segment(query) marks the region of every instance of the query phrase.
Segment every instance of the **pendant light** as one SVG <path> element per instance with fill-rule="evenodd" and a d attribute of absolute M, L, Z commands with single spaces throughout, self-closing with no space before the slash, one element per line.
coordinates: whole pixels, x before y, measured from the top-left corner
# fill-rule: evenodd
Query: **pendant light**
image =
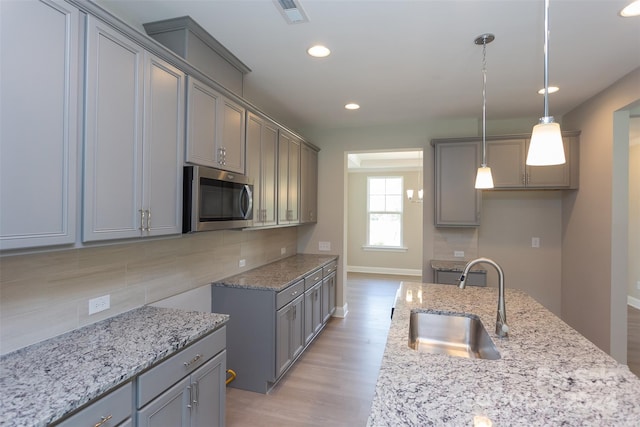
<path fill-rule="evenodd" d="M 483 64 L 482 68 L 483 80 L 483 97 L 482 120 L 482 164 L 478 169 L 475 184 L 475 189 L 489 189 L 494 187 L 491 171 L 490 167 L 487 166 L 486 157 L 486 45 L 494 40 L 495 36 L 492 34 L 487 33 L 477 37 L 474 41 L 475 45 L 483 45 Z"/>
<path fill-rule="evenodd" d="M 422 150 L 419 151 L 419 160 L 420 164 L 419 169 L 419 189 L 417 192 L 418 199 L 414 199 L 414 189 L 407 189 L 406 192 L 408 200 L 413 203 L 422 203 L 423 201 L 424 192 L 422 186 L 422 170 L 423 166 L 422 157 Z"/>
<path fill-rule="evenodd" d="M 559 124 L 554 122 L 554 118 L 549 116 L 548 101 L 549 92 L 548 79 L 548 61 L 549 53 L 548 49 L 549 41 L 549 0 L 545 0 L 545 14 L 544 23 L 545 27 L 544 42 L 544 117 L 540 118 L 540 123 L 534 126 L 529 147 L 526 163 L 527 165 L 538 166 L 556 165 L 565 163 L 565 157 L 563 143 Z"/>

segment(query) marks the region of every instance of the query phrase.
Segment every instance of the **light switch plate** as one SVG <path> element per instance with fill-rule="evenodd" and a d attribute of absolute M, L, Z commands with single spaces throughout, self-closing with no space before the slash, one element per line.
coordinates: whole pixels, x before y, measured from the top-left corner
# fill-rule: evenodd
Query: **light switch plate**
<path fill-rule="evenodd" d="M 464 251 L 454 251 L 454 257 L 459 258 L 464 258 L 465 254 Z"/>
<path fill-rule="evenodd" d="M 319 251 L 330 251 L 331 249 L 331 242 L 321 241 L 319 243 Z"/>
<path fill-rule="evenodd" d="M 538 237 L 532 237 L 531 242 L 531 247 L 534 248 L 539 248 L 540 246 L 540 238 Z"/>
<path fill-rule="evenodd" d="M 246 260 L 244 259 L 240 259 L 239 262 L 239 267 L 245 267 L 246 265 Z"/>
<path fill-rule="evenodd" d="M 286 247 L 281 247 L 281 255 L 287 254 L 286 253 Z"/>

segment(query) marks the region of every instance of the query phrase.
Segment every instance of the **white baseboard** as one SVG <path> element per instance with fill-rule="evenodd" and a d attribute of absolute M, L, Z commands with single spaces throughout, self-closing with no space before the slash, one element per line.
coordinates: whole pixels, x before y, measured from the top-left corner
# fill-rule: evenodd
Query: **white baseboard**
<path fill-rule="evenodd" d="M 418 269 L 411 269 L 389 268 L 380 267 L 358 266 L 347 266 L 346 268 L 347 272 L 362 273 L 378 274 L 391 275 L 396 275 L 411 276 L 422 277 L 422 270 Z"/>
<path fill-rule="evenodd" d="M 335 311 L 333 315 L 333 317 L 341 318 L 345 318 L 347 316 L 348 312 L 348 305 L 346 302 L 342 307 L 338 306 L 337 306 Z"/>
<path fill-rule="evenodd" d="M 640 310 L 640 299 L 632 297 L 633 296 L 627 296 L 628 304 L 629 305 L 639 310 Z"/>

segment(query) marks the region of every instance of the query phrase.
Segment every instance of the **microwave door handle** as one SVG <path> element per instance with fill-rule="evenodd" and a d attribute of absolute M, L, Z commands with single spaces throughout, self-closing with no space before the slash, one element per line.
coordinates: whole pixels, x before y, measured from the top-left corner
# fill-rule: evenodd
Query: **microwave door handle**
<path fill-rule="evenodd" d="M 241 197 L 240 210 L 242 215 L 244 219 L 248 219 L 249 216 L 252 211 L 253 205 L 252 194 L 251 189 L 249 185 L 244 185 L 241 192 Z M 246 211 L 242 209 L 244 205 L 248 205 Z"/>

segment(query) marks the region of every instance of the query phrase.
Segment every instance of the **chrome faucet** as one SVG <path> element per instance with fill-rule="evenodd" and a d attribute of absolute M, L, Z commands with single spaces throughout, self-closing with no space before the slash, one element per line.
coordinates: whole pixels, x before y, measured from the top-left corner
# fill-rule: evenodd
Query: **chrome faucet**
<path fill-rule="evenodd" d="M 471 268 L 475 265 L 481 263 L 485 263 L 493 266 L 497 270 L 499 277 L 499 291 L 496 327 L 495 333 L 500 337 L 507 337 L 509 328 L 506 322 L 506 314 L 504 290 L 504 273 L 501 267 L 494 261 L 488 258 L 478 258 L 467 263 L 460 277 L 460 281 L 459 288 L 464 289 L 466 284 L 466 279 Z"/>

